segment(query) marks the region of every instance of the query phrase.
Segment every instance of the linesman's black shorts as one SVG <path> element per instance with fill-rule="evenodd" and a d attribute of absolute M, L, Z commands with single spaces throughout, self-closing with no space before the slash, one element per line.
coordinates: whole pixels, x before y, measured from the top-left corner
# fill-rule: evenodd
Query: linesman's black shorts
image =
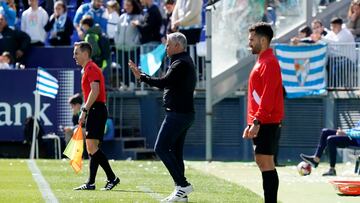
<path fill-rule="evenodd" d="M 97 139 L 100 141 L 104 140 L 103 139 L 105 128 L 107 117 L 107 109 L 105 104 L 101 102 L 95 102 L 91 107 L 88 112 L 88 113 L 86 121 L 86 130 L 87 134 L 86 139 Z"/>
<path fill-rule="evenodd" d="M 280 129 L 279 128 L 279 124 L 260 124 L 260 129 L 258 133 L 256 138 L 253 138 L 253 141 L 255 154 L 274 155 L 278 144 L 276 140 L 276 135 Z"/>

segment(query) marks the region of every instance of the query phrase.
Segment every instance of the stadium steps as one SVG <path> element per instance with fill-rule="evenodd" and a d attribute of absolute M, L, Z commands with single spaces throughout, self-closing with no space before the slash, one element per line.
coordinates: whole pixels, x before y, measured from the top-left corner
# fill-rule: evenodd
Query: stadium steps
<path fill-rule="evenodd" d="M 136 149 L 141 149 L 145 148 L 146 138 L 142 137 L 134 137 L 132 138 L 120 138 L 122 142 L 123 146 L 123 151 L 130 151 Z"/>
<path fill-rule="evenodd" d="M 124 151 L 123 154 L 124 155 L 129 159 L 129 158 L 133 160 L 152 160 L 157 159 L 156 155 L 153 149 L 150 149 L 145 148 L 141 149 L 133 149 L 130 151 Z"/>
<path fill-rule="evenodd" d="M 126 159 L 130 158 L 134 160 L 154 159 L 156 158 L 156 156 L 154 151 L 155 150 L 146 148 L 146 138 L 142 137 L 129 137 L 125 138 L 120 138 L 120 139 L 122 143 L 122 149 L 123 155 Z"/>
<path fill-rule="evenodd" d="M 139 138 L 116 138 L 113 140 L 104 141 L 101 146 L 101 148 L 105 153 L 109 159 L 113 159 L 117 160 L 121 159 L 142 160 L 156 159 L 156 157 L 155 153 L 153 149 L 149 149 L 145 147 L 146 139 L 142 137 L 137 137 Z"/>

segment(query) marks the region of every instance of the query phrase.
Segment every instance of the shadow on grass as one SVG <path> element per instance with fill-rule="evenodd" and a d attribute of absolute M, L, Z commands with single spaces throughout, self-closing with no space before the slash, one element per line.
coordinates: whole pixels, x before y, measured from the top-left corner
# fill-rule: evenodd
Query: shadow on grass
<path fill-rule="evenodd" d="M 165 194 L 165 192 L 161 192 L 149 191 L 133 190 L 130 190 L 116 189 L 111 190 L 116 192 L 131 193 L 137 193 L 152 194 L 150 193 L 155 194 Z"/>
<path fill-rule="evenodd" d="M 339 193 L 336 195 L 345 197 L 349 196 L 347 197 L 356 197 L 360 196 L 360 194 L 348 195 L 350 194 L 343 194 Z"/>

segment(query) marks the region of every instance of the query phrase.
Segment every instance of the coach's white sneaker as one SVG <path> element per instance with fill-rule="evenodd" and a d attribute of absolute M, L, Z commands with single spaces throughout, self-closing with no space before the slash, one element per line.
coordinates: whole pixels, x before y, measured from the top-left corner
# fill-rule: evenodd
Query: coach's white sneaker
<path fill-rule="evenodd" d="M 171 194 L 173 195 L 167 199 L 167 202 L 187 202 L 188 200 L 187 195 L 191 193 L 195 189 L 193 189 L 192 185 L 191 185 L 184 187 L 179 187 L 181 186 L 176 187 L 176 192 Z"/>
<path fill-rule="evenodd" d="M 175 186 L 175 188 L 171 194 L 165 198 L 160 201 L 163 202 L 168 202 L 169 199 L 176 194 L 178 187 L 181 187 L 179 186 Z"/>
<path fill-rule="evenodd" d="M 188 202 L 188 197 L 186 196 L 182 198 L 177 199 L 179 200 L 173 201 L 169 200 L 171 197 L 170 196 L 160 201 L 162 203 L 177 202 Z"/>

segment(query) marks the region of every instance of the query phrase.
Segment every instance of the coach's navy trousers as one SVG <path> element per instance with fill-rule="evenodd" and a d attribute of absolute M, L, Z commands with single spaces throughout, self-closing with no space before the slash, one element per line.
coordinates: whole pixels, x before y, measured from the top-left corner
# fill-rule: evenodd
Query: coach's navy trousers
<path fill-rule="evenodd" d="M 154 149 L 156 153 L 162 161 L 168 170 L 172 177 L 175 183 L 175 185 L 184 187 L 190 185 L 186 180 L 184 173 L 185 169 L 183 159 L 183 148 L 187 131 L 190 128 L 194 121 L 194 113 L 184 113 L 170 112 L 166 112 L 166 114 L 158 134 Z"/>

